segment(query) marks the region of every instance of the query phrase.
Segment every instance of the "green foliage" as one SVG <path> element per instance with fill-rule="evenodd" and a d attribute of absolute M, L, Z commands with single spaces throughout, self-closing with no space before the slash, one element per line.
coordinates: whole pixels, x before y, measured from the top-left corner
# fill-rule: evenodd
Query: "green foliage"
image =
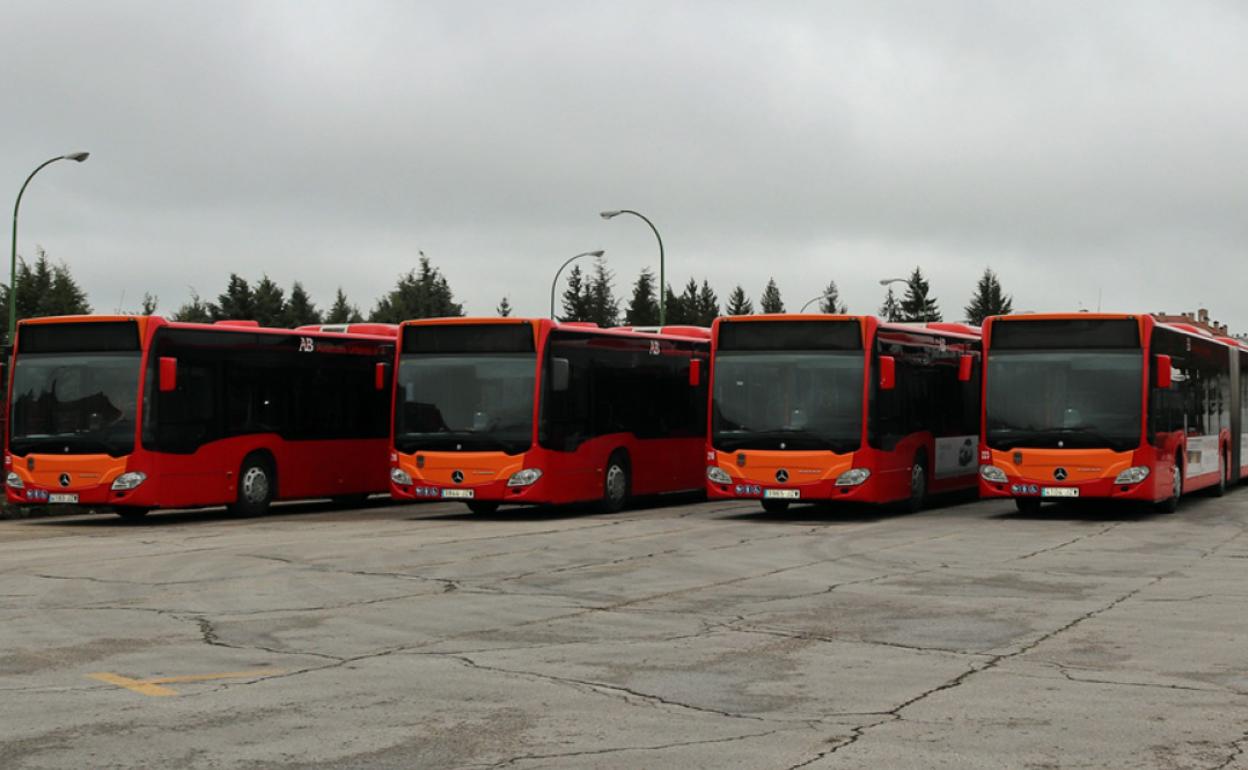
<path fill-rule="evenodd" d="M 990 268 L 986 268 L 978 282 L 976 291 L 965 310 L 968 322 L 980 326 L 987 317 L 995 315 L 1009 315 L 1012 311 L 1012 296 L 1004 294 L 997 276 Z"/>
<path fill-rule="evenodd" d="M 588 320 L 595 323 L 604 328 L 617 326 L 619 322 L 619 304 L 614 295 L 613 288 L 614 274 L 606 268 L 605 257 L 596 257 L 593 275 L 587 287 L 588 293 L 589 316 Z"/>
<path fill-rule="evenodd" d="M 254 294 L 248 282 L 236 274 L 231 272 L 225 292 L 219 295 L 216 305 L 209 304 L 213 320 L 256 320 L 255 316 L 256 312 Z"/>
<path fill-rule="evenodd" d="M 820 312 L 828 314 L 845 314 L 847 311 L 847 307 L 840 299 L 839 290 L 834 280 L 828 283 L 824 290 L 823 296 L 820 301 L 819 306 Z"/>
<path fill-rule="evenodd" d="M 40 248 L 33 266 L 19 257 L 16 275 L 16 307 L 18 319 L 64 315 L 88 314 L 92 312 L 85 293 L 73 278 L 67 265 L 51 263 L 44 250 Z M 7 333 L 10 292 L 6 285 L 0 298 L 3 314 L 3 327 Z"/>
<path fill-rule="evenodd" d="M 300 282 L 296 281 L 292 287 L 289 298 L 282 309 L 280 325 L 286 328 L 293 328 L 304 325 L 322 324 L 322 317 Z"/>
<path fill-rule="evenodd" d="M 455 302 L 449 284 L 438 268 L 433 267 L 428 257 L 421 253 L 418 268 L 407 272 L 399 277 L 395 288 L 379 301 L 369 317 L 372 322 L 397 323 L 410 319 L 441 317 L 456 317 L 464 315 L 462 305 Z"/>
<path fill-rule="evenodd" d="M 558 320 L 566 322 L 588 322 L 591 311 L 590 306 L 589 288 L 583 273 L 578 265 L 574 265 L 567 278 L 567 285 L 562 296 L 562 303 L 563 311 Z"/>
<path fill-rule="evenodd" d="M 903 318 L 901 306 L 896 297 L 890 284 L 887 290 L 886 296 L 879 310 L 878 314 L 880 318 L 886 321 L 899 321 Z"/>
<path fill-rule="evenodd" d="M 729 316 L 752 315 L 754 311 L 753 303 L 746 295 L 742 286 L 738 284 L 734 289 L 730 295 L 725 310 L 725 314 Z"/>
<path fill-rule="evenodd" d="M 761 312 L 765 314 L 777 314 L 786 312 L 784 304 L 782 300 L 780 292 L 773 278 L 770 278 L 768 283 L 760 300 Z"/>
<path fill-rule="evenodd" d="M 183 305 L 170 316 L 170 320 L 185 322 L 202 323 L 210 323 L 214 320 L 215 308 L 209 303 L 203 302 L 195 290 L 191 288 L 191 297 L 189 302 Z"/>
<path fill-rule="evenodd" d="M 145 291 L 140 310 L 140 315 L 145 316 L 150 316 L 155 314 L 158 304 L 158 297 Z"/>
<path fill-rule="evenodd" d="M 506 318 L 511 317 L 513 310 L 508 297 L 504 296 L 496 307 L 496 314 L 500 317 Z"/>
<path fill-rule="evenodd" d="M 253 314 L 251 318 L 265 327 L 279 327 L 284 325 L 285 294 L 281 288 L 265 274 L 252 290 L 252 298 Z"/>
<path fill-rule="evenodd" d="M 935 298 L 930 296 L 930 286 L 923 276 L 920 269 L 917 265 L 907 282 L 906 294 L 901 303 L 902 320 L 913 322 L 942 321 L 942 317 Z"/>
<path fill-rule="evenodd" d="M 655 286 L 655 278 L 650 268 L 645 268 L 641 272 L 633 288 L 633 295 L 625 314 L 625 323 L 632 326 L 655 326 L 659 324 L 659 310 L 656 297 Z"/>
<path fill-rule="evenodd" d="M 332 324 L 361 323 L 364 319 L 357 307 L 349 303 L 343 290 L 339 287 L 336 292 L 335 301 L 324 319 L 323 323 Z"/>

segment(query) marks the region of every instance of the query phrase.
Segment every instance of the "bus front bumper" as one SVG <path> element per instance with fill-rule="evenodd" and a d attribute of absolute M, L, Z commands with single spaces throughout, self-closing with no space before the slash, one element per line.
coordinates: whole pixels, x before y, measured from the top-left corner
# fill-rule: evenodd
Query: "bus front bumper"
<path fill-rule="evenodd" d="M 1051 502 L 1057 502 L 1084 499 L 1098 499 L 1143 501 L 1154 502 L 1152 478 L 1136 484 L 1115 484 L 1113 478 L 1099 478 L 1066 483 L 1049 480 L 1007 474 L 1005 482 L 991 482 L 979 477 L 980 498 L 1006 498 L 1035 499 Z"/>
<path fill-rule="evenodd" d="M 482 484 L 469 485 L 442 484 L 422 479 L 413 479 L 413 484 L 398 484 L 391 480 L 390 485 L 391 496 L 396 500 L 415 501 L 468 502 L 476 500 L 502 503 L 531 504 L 546 502 L 548 497 L 542 490 L 545 481 L 544 477 L 527 486 L 508 486 L 506 480 L 498 480 Z"/>
<path fill-rule="evenodd" d="M 824 480 L 803 484 L 767 484 L 752 480 L 735 479 L 730 483 L 725 485 L 707 480 L 706 487 L 708 498 L 713 499 L 763 500 L 768 499 L 785 500 L 795 503 L 805 501 L 864 501 L 873 497 L 871 490 L 873 479 L 869 478 L 861 484 L 850 486 L 837 486 L 834 480 Z"/>

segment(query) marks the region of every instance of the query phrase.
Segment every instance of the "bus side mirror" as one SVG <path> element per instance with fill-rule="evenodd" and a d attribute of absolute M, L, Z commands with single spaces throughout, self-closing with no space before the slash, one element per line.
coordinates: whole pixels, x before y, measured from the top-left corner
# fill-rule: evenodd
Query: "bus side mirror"
<path fill-rule="evenodd" d="M 700 385 L 701 377 L 701 360 L 697 359 L 692 359 L 690 363 L 689 376 L 689 385 L 692 387 L 697 387 Z"/>
<path fill-rule="evenodd" d="M 390 380 L 390 367 L 389 363 L 379 362 L 375 366 L 375 377 L 374 386 L 376 390 L 381 391 L 386 390 Z"/>
<path fill-rule="evenodd" d="M 1159 354 L 1154 356 L 1155 386 L 1160 389 L 1167 389 L 1171 387 L 1172 381 L 1172 361 L 1169 355 Z"/>
<path fill-rule="evenodd" d="M 895 359 L 891 356 L 879 356 L 879 388 L 882 390 L 893 390 L 896 385 L 896 376 Z"/>
<path fill-rule="evenodd" d="M 960 356 L 958 372 L 958 380 L 961 382 L 969 382 L 972 378 L 974 359 L 972 355 L 966 354 Z"/>
<path fill-rule="evenodd" d="M 177 359 L 174 357 L 160 357 L 158 361 L 159 369 L 158 388 L 160 392 L 171 392 L 177 389 Z"/>
<path fill-rule="evenodd" d="M 570 382 L 570 364 L 568 359 L 564 358 L 551 358 L 551 387 L 553 392 L 564 392 L 568 390 Z"/>

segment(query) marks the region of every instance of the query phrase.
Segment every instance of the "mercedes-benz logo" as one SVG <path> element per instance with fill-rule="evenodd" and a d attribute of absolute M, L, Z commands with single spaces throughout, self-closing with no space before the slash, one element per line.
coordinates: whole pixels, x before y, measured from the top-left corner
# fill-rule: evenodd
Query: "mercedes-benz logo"
<path fill-rule="evenodd" d="M 71 479 L 69 473 L 61 473 L 58 479 L 59 483 L 61 487 L 69 487 Z"/>
<path fill-rule="evenodd" d="M 1054 470 L 1053 475 L 1055 479 L 1059 481 L 1063 481 L 1067 479 L 1068 473 L 1066 469 L 1062 467 L 1059 467 Z"/>
<path fill-rule="evenodd" d="M 451 478 L 454 483 L 459 484 L 463 482 L 464 478 L 463 472 L 459 470 L 454 470 L 451 475 Z"/>
<path fill-rule="evenodd" d="M 789 478 L 789 472 L 785 469 L 780 469 L 776 472 L 775 477 L 777 482 L 783 483 L 787 482 Z"/>

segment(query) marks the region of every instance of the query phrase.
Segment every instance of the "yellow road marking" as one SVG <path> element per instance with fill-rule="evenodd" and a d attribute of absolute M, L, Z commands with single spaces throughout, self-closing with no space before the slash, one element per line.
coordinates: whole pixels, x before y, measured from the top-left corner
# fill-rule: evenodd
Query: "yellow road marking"
<path fill-rule="evenodd" d="M 145 695 L 155 697 L 177 696 L 177 692 L 171 688 L 162 686 L 166 684 L 198 682 L 237 678 L 245 678 L 282 673 L 281 669 L 268 668 L 211 674 L 188 675 L 142 679 L 135 679 L 108 672 L 89 673 L 88 677 Z"/>

